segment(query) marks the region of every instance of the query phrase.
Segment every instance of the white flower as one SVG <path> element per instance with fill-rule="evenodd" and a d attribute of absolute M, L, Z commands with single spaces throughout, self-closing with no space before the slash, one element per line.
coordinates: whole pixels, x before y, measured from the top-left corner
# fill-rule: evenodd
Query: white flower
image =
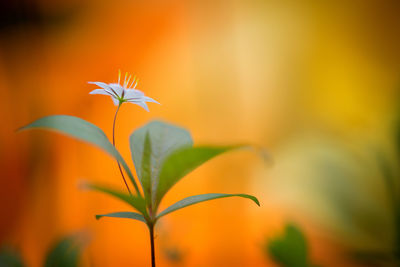
<path fill-rule="evenodd" d="M 131 79 L 131 74 L 128 78 L 128 73 L 125 74 L 124 84 L 120 84 L 121 77 L 121 73 L 119 70 L 118 83 L 109 83 L 109 84 L 101 82 L 89 82 L 90 84 L 94 84 L 100 87 L 102 89 L 96 89 L 90 92 L 90 94 L 110 95 L 115 105 L 118 106 L 125 102 L 133 103 L 138 105 L 142 107 L 147 111 L 149 111 L 148 107 L 146 102 L 151 102 L 159 104 L 158 102 L 151 98 L 144 95 L 142 91 L 136 89 L 137 83 L 136 75 L 129 86 L 128 85 Z"/>

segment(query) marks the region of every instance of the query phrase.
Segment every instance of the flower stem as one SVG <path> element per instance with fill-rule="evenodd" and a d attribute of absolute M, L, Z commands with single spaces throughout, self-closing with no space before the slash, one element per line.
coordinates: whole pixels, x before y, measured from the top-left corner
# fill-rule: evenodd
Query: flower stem
<path fill-rule="evenodd" d="M 113 145 L 115 148 L 115 127 L 117 115 L 120 108 L 121 104 L 119 104 L 116 111 L 113 122 L 113 130 L 112 134 L 113 140 Z M 128 191 L 131 196 L 132 194 L 129 187 L 127 183 L 124 175 L 119 162 L 117 160 L 118 167 L 124 182 Z"/>
<path fill-rule="evenodd" d="M 150 224 L 148 225 L 150 237 L 151 251 L 151 257 L 152 267 L 154 267 L 156 266 L 155 259 L 155 255 L 154 238 L 154 224 Z"/>

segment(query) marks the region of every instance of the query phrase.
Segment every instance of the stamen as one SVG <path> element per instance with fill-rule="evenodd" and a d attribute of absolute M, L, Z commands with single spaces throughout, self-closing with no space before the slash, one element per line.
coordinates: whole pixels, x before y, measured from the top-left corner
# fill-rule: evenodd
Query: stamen
<path fill-rule="evenodd" d="M 128 85 L 131 78 L 131 75 L 129 75 L 129 77 L 126 83 L 126 86 Z M 127 87 L 125 87 L 125 88 L 126 88 Z"/>
<path fill-rule="evenodd" d="M 128 74 L 126 71 L 124 81 L 124 86 L 123 84 L 124 88 L 126 86 L 126 82 Z"/>
<path fill-rule="evenodd" d="M 133 84 L 136 80 L 136 74 L 133 78 L 133 79 L 129 87 L 127 88 L 131 88 Z"/>
<path fill-rule="evenodd" d="M 133 88 L 134 89 L 135 89 L 138 83 L 139 79 L 137 79 L 135 84 Z"/>
<path fill-rule="evenodd" d="M 121 75 L 121 71 L 119 68 L 118 73 L 118 85 L 120 82 Z"/>

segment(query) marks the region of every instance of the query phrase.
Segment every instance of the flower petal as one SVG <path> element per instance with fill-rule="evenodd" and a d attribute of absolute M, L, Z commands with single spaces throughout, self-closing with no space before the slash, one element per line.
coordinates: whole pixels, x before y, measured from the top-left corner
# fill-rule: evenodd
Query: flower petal
<path fill-rule="evenodd" d="M 143 97 L 144 101 L 149 102 L 160 104 L 160 103 L 153 99 L 149 97 L 145 96 Z"/>
<path fill-rule="evenodd" d="M 120 103 L 118 99 L 114 97 L 111 97 L 112 100 L 115 106 L 118 106 Z"/>
<path fill-rule="evenodd" d="M 121 97 L 122 95 L 122 91 L 123 93 L 124 89 L 120 84 L 114 83 L 110 83 L 109 86 L 115 94 L 117 94 L 118 97 Z"/>
<path fill-rule="evenodd" d="M 96 89 L 92 91 L 88 94 L 90 94 L 95 95 L 93 94 L 107 95 L 111 95 L 105 91 L 107 90 L 101 89 Z"/>
<path fill-rule="evenodd" d="M 107 84 L 102 82 L 87 82 L 90 84 L 94 84 L 104 89 L 107 89 L 111 87 Z"/>
<path fill-rule="evenodd" d="M 147 105 L 144 101 L 132 102 L 134 101 L 128 101 L 128 102 L 136 104 L 140 106 L 145 109 L 145 110 L 149 112 L 149 109 Z"/>
<path fill-rule="evenodd" d="M 131 89 L 126 89 L 128 90 L 125 90 L 125 94 L 124 98 L 127 99 L 142 99 L 143 95 L 137 92 L 139 91 Z"/>
<path fill-rule="evenodd" d="M 144 93 L 142 91 L 135 89 L 130 89 L 136 92 L 135 93 L 139 95 L 144 96 Z"/>

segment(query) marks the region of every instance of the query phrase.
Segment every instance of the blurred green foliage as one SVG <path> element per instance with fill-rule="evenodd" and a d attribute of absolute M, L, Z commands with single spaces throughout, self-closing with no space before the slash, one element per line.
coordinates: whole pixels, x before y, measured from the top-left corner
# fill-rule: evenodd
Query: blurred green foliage
<path fill-rule="evenodd" d="M 23 267 L 25 266 L 22 259 L 21 255 L 16 251 L 8 247 L 4 247 L 0 252 L 0 267 Z"/>
<path fill-rule="evenodd" d="M 52 245 L 47 253 L 45 261 L 43 265 L 45 267 L 76 267 L 80 266 L 80 258 L 82 253 L 83 247 L 83 243 L 79 239 L 79 235 L 71 235 L 63 238 Z M 16 251 L 9 248 L 5 248 L 0 251 L 0 267 L 25 267 L 24 261 L 20 254 Z"/>
<path fill-rule="evenodd" d="M 265 245 L 266 253 L 270 255 L 272 259 L 282 267 L 318 267 L 312 263 L 309 257 L 309 251 L 307 241 L 304 235 L 298 227 L 290 223 L 285 226 L 285 230 L 283 235 L 268 241 Z"/>
<path fill-rule="evenodd" d="M 75 236 L 67 236 L 62 239 L 53 245 L 50 249 L 47 255 L 44 267 L 79 267 L 79 260 L 81 255 L 82 249 L 82 245 L 77 241 Z"/>
<path fill-rule="evenodd" d="M 397 120 L 386 126 L 382 122 L 383 128 L 374 132 L 366 132 L 344 138 L 328 132 L 315 131 L 307 132 L 303 135 L 298 136 L 286 144 L 275 158 L 277 165 L 272 176 L 280 177 L 268 184 L 268 194 L 273 196 L 291 209 L 306 217 L 316 225 L 320 225 L 326 234 L 327 242 L 333 242 L 340 245 L 344 255 L 337 255 L 345 261 L 366 266 L 400 266 L 400 113 Z M 274 251 L 274 260 L 279 259 L 280 264 L 291 264 L 282 260 L 280 252 Z M 304 258 L 298 260 L 304 267 Z M 293 258 L 298 254 L 291 253 Z"/>

